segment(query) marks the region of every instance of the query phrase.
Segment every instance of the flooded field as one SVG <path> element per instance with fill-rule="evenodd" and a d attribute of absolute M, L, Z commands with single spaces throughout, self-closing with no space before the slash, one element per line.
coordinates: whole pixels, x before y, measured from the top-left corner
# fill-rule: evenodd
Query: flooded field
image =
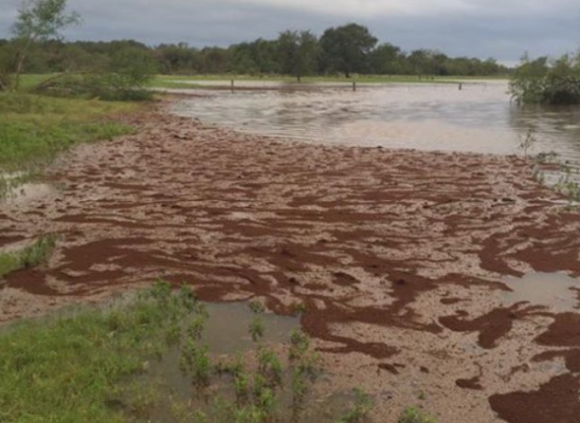
<path fill-rule="evenodd" d="M 333 144 L 394 148 L 503 154 L 521 153 L 520 144 L 531 129 L 535 140 L 529 153 L 556 152 L 562 159 L 580 162 L 580 109 L 564 110 L 533 108 L 521 109 L 510 102 L 507 81 L 463 83 L 460 91 L 458 84 L 358 84 L 356 93 L 348 84 L 287 84 L 255 82 L 235 82 L 239 89 L 232 94 L 222 91 L 203 90 L 204 98 L 186 99 L 176 104 L 172 111 L 179 115 L 199 118 L 204 122 L 217 124 L 240 131 Z M 225 81 L 205 81 L 204 85 L 228 87 Z"/>
<path fill-rule="evenodd" d="M 320 142 L 299 142 L 254 134 L 251 129 L 275 108 L 257 104 L 259 98 L 290 98 L 289 113 L 309 114 L 292 104 L 310 98 L 367 98 L 374 95 L 363 86 L 356 93 L 326 89 L 321 92 L 211 92 L 129 118 L 137 133 L 100 143 L 78 145 L 49 168 L 45 177 L 56 189 L 43 195 L 22 195 L 0 206 L 0 249 L 28 242 L 51 230 L 59 240 L 47 265 L 8 273 L 0 287 L 0 323 L 41 315 L 71 302 L 97 301 L 161 278 L 174 284 L 191 283 L 201 301 L 218 302 L 259 301 L 279 316 L 292 316 L 300 306 L 299 326 L 310 338 L 328 375 L 320 389 L 344 394 L 357 385 L 374 397 L 373 422 L 394 422 L 405 407 L 419 405 L 444 423 L 577 423 L 580 412 L 580 259 L 580 213 L 559 194 L 535 179 L 533 163 L 515 156 L 349 147 L 346 140 L 335 142 L 320 130 Z M 431 91 L 431 103 L 442 106 L 423 107 L 424 121 L 442 122 L 454 131 L 470 126 L 479 111 L 500 117 L 497 86 L 478 87 L 480 102 L 447 103 L 437 97 L 467 95 L 472 87 L 434 86 L 407 88 Z M 244 110 L 224 112 L 223 101 L 254 101 L 257 118 L 244 133 L 167 113 L 165 107 L 176 110 L 222 102 L 221 126 L 231 126 Z M 208 325 L 209 332 L 230 335 L 225 339 L 208 340 L 219 353 L 251 345 L 243 333 L 249 314 L 241 308 L 218 307 L 210 313 L 223 317 Z M 272 316 L 279 324 L 271 334 L 281 342 L 299 319 Z M 507 124 L 489 130 L 480 118 L 478 132 L 512 131 L 514 148 L 519 133 Z M 319 108 L 341 109 L 337 101 L 320 100 Z M 411 104 L 397 106 L 385 97 L 385 108 L 413 110 Z M 429 113 L 447 115 L 447 120 L 428 118 Z M 412 121 L 401 112 L 393 122 Z M 440 134 L 442 143 L 457 139 Z M 367 125 L 361 117 L 350 125 Z M 380 113 L 367 102 L 369 113 Z M 353 111 L 365 103 L 353 102 Z"/>

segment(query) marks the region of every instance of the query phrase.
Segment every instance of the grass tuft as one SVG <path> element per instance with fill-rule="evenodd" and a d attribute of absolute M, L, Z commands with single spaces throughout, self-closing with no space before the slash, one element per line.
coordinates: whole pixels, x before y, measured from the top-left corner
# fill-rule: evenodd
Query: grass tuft
<path fill-rule="evenodd" d="M 56 245 L 57 239 L 56 235 L 50 234 L 40 238 L 33 244 L 18 251 L 0 254 L 0 278 L 14 271 L 28 268 L 32 268 L 46 263 L 50 257 Z"/>

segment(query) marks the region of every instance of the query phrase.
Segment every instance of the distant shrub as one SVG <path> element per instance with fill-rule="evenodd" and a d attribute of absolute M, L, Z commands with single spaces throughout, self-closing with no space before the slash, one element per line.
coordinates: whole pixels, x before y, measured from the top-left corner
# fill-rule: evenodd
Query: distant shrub
<path fill-rule="evenodd" d="M 34 91 L 38 93 L 69 97 L 97 98 L 108 101 L 143 101 L 152 99 L 152 93 L 145 89 L 156 69 L 151 57 L 147 53 L 135 48 L 125 48 L 114 54 L 111 61 L 103 70 L 72 74 L 63 74 L 45 81 L 37 86 Z"/>
<path fill-rule="evenodd" d="M 96 98 L 107 101 L 144 101 L 152 99 L 152 93 L 140 86 L 131 84 L 131 80 L 123 75 L 114 73 L 94 73 L 83 75 L 66 75 L 46 81 L 33 89 L 34 93 L 50 95 L 58 97 L 75 97 L 91 99 Z"/>
<path fill-rule="evenodd" d="M 580 53 L 573 55 L 565 55 L 552 61 L 546 57 L 542 57 L 535 60 L 530 60 L 527 55 L 522 59 L 522 63 L 515 70 L 510 83 L 510 92 L 515 100 L 520 104 L 570 105 L 580 104 Z"/>

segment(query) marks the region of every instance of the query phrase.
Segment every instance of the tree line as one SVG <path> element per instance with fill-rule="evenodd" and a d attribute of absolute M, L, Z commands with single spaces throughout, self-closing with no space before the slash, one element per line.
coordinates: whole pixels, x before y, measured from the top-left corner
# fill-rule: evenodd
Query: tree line
<path fill-rule="evenodd" d="M 477 58 L 461 57 L 452 58 L 438 51 L 425 49 L 414 50 L 408 53 L 390 43 L 381 43 L 366 27 L 354 23 L 327 29 L 320 37 L 309 31 L 283 31 L 277 39 L 269 40 L 260 38 L 254 41 L 234 44 L 226 48 L 218 47 L 195 48 L 184 43 L 149 46 L 134 40 L 122 40 L 106 42 L 79 41 L 69 42 L 51 39 L 34 40 L 27 48 L 26 57 L 18 56 L 19 49 L 18 40 L 0 40 L 0 71 L 13 72 L 17 65 L 26 73 L 79 72 L 106 69 L 119 62 L 129 62 L 137 60 L 151 71 L 166 74 L 228 74 L 267 75 L 278 74 L 291 75 L 299 79 L 304 76 L 315 75 L 343 75 L 348 77 L 354 74 L 439 76 L 481 76 L 504 75 L 510 71 L 492 59 L 482 60 Z"/>

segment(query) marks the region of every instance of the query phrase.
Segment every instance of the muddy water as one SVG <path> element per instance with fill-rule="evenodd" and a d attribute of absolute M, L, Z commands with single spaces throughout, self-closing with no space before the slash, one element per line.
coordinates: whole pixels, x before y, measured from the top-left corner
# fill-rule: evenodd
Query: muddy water
<path fill-rule="evenodd" d="M 17 172 L 15 173 L 0 173 L 0 204 L 21 205 L 28 202 L 32 202 L 53 197 L 57 194 L 57 189 L 53 186 L 47 183 L 34 181 L 28 181 L 31 176 L 23 172 Z"/>
<path fill-rule="evenodd" d="M 211 355 L 230 355 L 234 357 L 238 354 L 255 349 L 256 345 L 249 334 L 249 327 L 255 316 L 245 303 L 205 303 L 209 316 L 204 328 L 202 343 L 208 345 Z M 155 379 L 161 379 L 173 389 L 184 394 L 190 393 L 192 388 L 191 380 L 184 376 L 180 369 L 180 348 L 174 348 L 157 363 L 154 363 L 149 372 L 149 376 Z M 299 329 L 300 325 L 297 318 L 283 317 L 273 314 L 262 314 L 264 325 L 264 336 L 262 341 L 268 344 L 283 344 L 289 342 L 292 330 Z"/>
<path fill-rule="evenodd" d="M 511 291 L 503 294 L 502 296 L 505 301 L 510 304 L 521 302 L 527 302 L 533 305 L 542 306 L 557 312 L 569 312 L 578 311 L 578 301 L 577 297 L 580 292 L 580 279 L 570 277 L 563 273 L 530 273 L 521 278 L 510 277 L 502 281 L 509 287 Z"/>
<path fill-rule="evenodd" d="M 57 249 L 47 266 L 9 274 L 0 291 L 0 322 L 36 315 L 74 301 L 93 301 L 160 278 L 177 283 L 190 282 L 203 301 L 226 301 L 260 298 L 279 314 L 291 313 L 296 303 L 306 304 L 301 327 L 311 336 L 325 367 L 335 373 L 327 391 L 342 392 L 358 385 L 378 399 L 374 415 L 379 422 L 396 421 L 401 409 L 419 402 L 442 422 L 577 423 L 580 412 L 580 314 L 552 313 L 529 304 L 504 305 L 500 300 L 504 276 L 531 272 L 560 272 L 580 277 L 580 214 L 553 203 L 561 197 L 532 179 L 529 164 L 517 158 L 495 155 L 453 155 L 370 148 L 329 148 L 320 144 L 290 143 L 205 126 L 193 120 L 149 111 L 130 121 L 140 132 L 103 143 L 77 146 L 48 176 L 59 189 L 59 198 L 0 207 L 0 246 L 28 239 L 50 230 L 59 234 Z M 558 419 L 543 418 L 549 412 Z"/>
<path fill-rule="evenodd" d="M 256 347 L 247 330 L 254 317 L 254 315 L 245 303 L 206 303 L 207 309 L 210 316 L 205 327 L 204 341 L 209 345 L 211 353 L 222 354 L 233 354 L 246 351 Z M 265 341 L 275 343 L 289 343 L 291 331 L 300 327 L 298 318 L 286 317 L 270 314 L 263 314 L 265 330 Z"/>
<path fill-rule="evenodd" d="M 57 191 L 52 185 L 44 183 L 27 183 L 15 187 L 6 195 L 5 202 L 12 204 L 21 204 L 25 202 L 40 200 L 44 198 L 48 198 L 55 195 Z"/>
<path fill-rule="evenodd" d="M 203 91 L 205 97 L 185 100 L 175 105 L 174 110 L 178 115 L 196 117 L 203 121 L 227 126 L 241 131 L 308 140 L 325 143 L 412 149 L 507 154 L 520 153 L 519 144 L 530 129 L 535 133 L 535 141 L 530 153 L 556 152 L 565 160 L 580 161 L 580 109 L 565 110 L 538 108 L 521 109 L 510 102 L 507 82 L 464 83 L 461 91 L 456 84 L 388 84 L 360 85 L 355 93 L 347 85 L 317 84 L 303 85 L 289 89 L 240 90 L 232 94 L 228 92 Z M 245 88 L 274 88 L 264 82 L 258 82 Z"/>
<path fill-rule="evenodd" d="M 231 376 L 222 376 L 214 375 L 208 388 L 199 391 L 193 384 L 191 379 L 180 370 L 180 348 L 174 347 L 158 361 L 150 363 L 146 372 L 138 380 L 139 384 L 154 386 L 161 391 L 170 393 L 148 410 L 150 421 L 177 421 L 173 416 L 177 404 L 187 408 L 189 413 L 202 412 L 218 420 L 226 404 L 235 404 L 234 384 Z M 255 316 L 246 303 L 229 303 L 223 304 L 205 303 L 209 316 L 201 343 L 208 345 L 213 363 L 226 359 L 230 363 L 246 355 L 253 355 L 257 349 L 257 344 L 251 340 L 248 329 Z M 333 390 L 323 395 L 307 396 L 301 415 L 302 421 L 315 421 L 332 423 L 346 411 L 348 405 L 354 402 L 354 393 L 350 390 L 340 391 Z M 277 316 L 273 314 L 262 314 L 265 331 L 262 343 L 278 349 L 284 344 L 288 346 L 291 331 L 300 327 L 298 318 Z M 282 386 L 276 390 L 277 400 L 277 412 L 287 422 L 292 412 L 291 373 L 288 369 L 284 371 Z M 329 382 L 323 375 L 318 382 L 323 385 Z M 285 354 L 283 347 L 277 355 L 282 358 Z"/>

